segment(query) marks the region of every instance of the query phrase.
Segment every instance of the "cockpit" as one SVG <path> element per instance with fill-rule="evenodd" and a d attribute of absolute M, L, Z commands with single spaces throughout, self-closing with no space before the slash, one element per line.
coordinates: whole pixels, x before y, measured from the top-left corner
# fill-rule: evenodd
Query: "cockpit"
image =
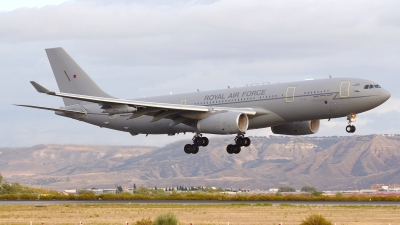
<path fill-rule="evenodd" d="M 364 89 L 370 89 L 377 88 L 381 88 L 381 86 L 379 85 L 368 84 L 364 86 Z"/>

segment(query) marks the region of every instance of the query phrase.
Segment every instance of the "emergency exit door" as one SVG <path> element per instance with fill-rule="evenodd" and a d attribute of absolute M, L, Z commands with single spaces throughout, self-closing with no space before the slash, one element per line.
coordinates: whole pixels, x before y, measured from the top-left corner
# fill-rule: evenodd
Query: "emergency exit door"
<path fill-rule="evenodd" d="M 294 102 L 294 98 L 295 92 L 296 87 L 288 87 L 286 91 L 286 101 L 287 103 Z"/>

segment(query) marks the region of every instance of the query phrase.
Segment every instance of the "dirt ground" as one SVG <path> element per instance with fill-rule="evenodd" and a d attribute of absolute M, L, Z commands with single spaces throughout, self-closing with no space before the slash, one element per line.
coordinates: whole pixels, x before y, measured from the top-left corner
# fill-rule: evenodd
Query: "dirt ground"
<path fill-rule="evenodd" d="M 400 224 L 400 207 L 394 206 L 300 206 L 286 204 L 277 206 L 265 205 L 236 204 L 212 205 L 167 205 L 163 204 L 155 205 L 125 204 L 73 204 L 51 205 L 0 205 L 0 224 L 30 224 L 31 220 L 33 224 L 80 224 L 117 224 L 122 225 L 128 223 L 133 224 L 140 219 L 150 217 L 153 219 L 159 215 L 166 212 L 173 212 L 179 218 L 179 224 L 205 225 L 208 224 L 250 225 L 263 224 L 277 225 L 281 223 L 285 225 L 299 224 L 307 216 L 315 213 L 323 215 L 334 224 L 339 225 L 389 225 Z"/>

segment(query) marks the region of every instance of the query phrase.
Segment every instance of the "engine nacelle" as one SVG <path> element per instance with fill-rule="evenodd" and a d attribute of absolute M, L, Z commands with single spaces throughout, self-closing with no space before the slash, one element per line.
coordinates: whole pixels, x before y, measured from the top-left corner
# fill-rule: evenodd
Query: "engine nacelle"
<path fill-rule="evenodd" d="M 197 122 L 197 127 L 198 131 L 202 133 L 221 134 L 232 134 L 243 133 L 247 131 L 249 123 L 249 119 L 245 113 L 230 111 L 225 112 L 218 112 Z"/>
<path fill-rule="evenodd" d="M 318 120 L 313 120 L 311 121 L 295 122 L 271 127 L 271 129 L 274 134 L 293 135 L 302 135 L 313 134 L 317 133 L 318 129 L 319 129 L 320 121 Z"/>

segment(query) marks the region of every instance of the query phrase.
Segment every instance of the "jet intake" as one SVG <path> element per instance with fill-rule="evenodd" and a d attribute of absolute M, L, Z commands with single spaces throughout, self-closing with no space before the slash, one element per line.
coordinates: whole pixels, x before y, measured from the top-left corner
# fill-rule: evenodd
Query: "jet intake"
<path fill-rule="evenodd" d="M 318 130 L 320 125 L 320 121 L 318 120 L 313 120 L 309 121 L 295 122 L 271 127 L 271 129 L 274 134 L 293 135 L 302 135 L 313 134 L 317 133 Z"/>
<path fill-rule="evenodd" d="M 215 113 L 210 116 L 198 121 L 197 124 L 197 129 L 200 133 L 223 134 L 231 134 L 244 133 L 248 130 L 249 120 L 245 113 L 232 111 L 226 111 L 224 112 L 219 112 Z"/>

